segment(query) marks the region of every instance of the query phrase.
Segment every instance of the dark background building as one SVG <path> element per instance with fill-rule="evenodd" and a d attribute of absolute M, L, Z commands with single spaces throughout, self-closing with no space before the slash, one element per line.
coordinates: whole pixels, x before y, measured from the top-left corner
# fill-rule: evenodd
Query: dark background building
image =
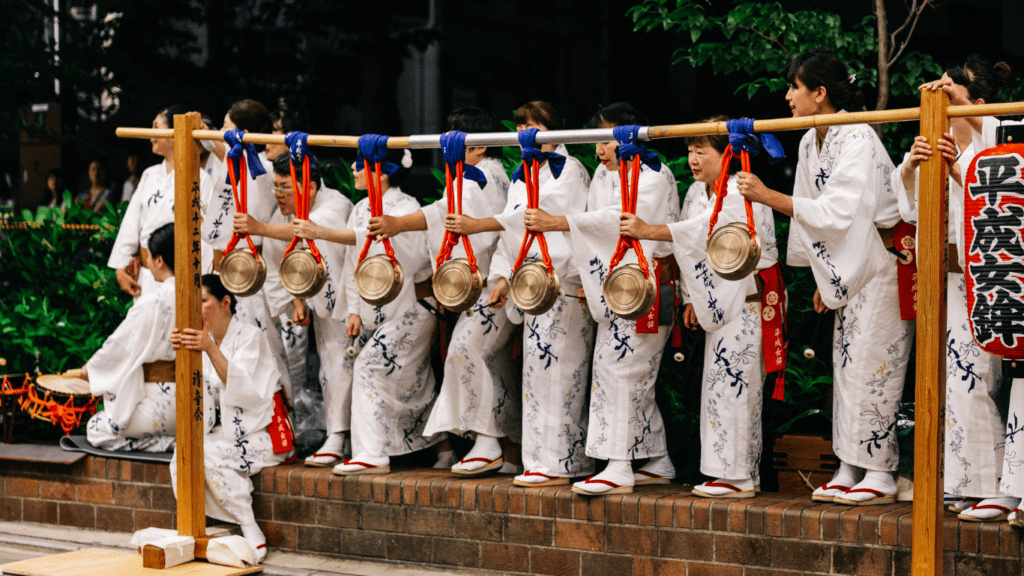
<path fill-rule="evenodd" d="M 449 110 L 475 104 L 507 120 L 518 105 L 533 99 L 550 100 L 560 109 L 567 127 L 581 127 L 600 105 L 627 99 L 646 114 L 651 124 L 686 123 L 717 114 L 765 118 L 789 115 L 781 93 L 762 93 L 752 101 L 734 91 L 746 78 L 714 76 L 709 69 L 671 63 L 680 38 L 676 33 L 635 33 L 626 11 L 641 0 L 574 1 L 398 0 L 367 2 L 320 0 L 254 0 L 240 4 L 205 0 L 165 0 L 157 4 L 130 0 L 52 0 L 41 5 L 56 8 L 57 25 L 46 9 L 38 9 L 37 29 L 25 32 L 46 49 L 68 57 L 97 51 L 101 56 L 85 61 L 87 78 L 78 83 L 54 83 L 47 96 L 23 103 L 45 117 L 50 132 L 25 134 L 17 151 L 4 148 L 4 185 L 20 206 L 31 207 L 43 200 L 42 180 L 50 166 L 62 166 L 69 189 L 83 189 L 88 161 L 100 155 L 109 159 L 115 183 L 123 181 L 125 156 L 138 152 L 145 167 L 155 162 L 147 142 L 115 139 L 116 126 L 149 126 L 158 109 L 179 102 L 209 114 L 218 125 L 231 101 L 252 97 L 274 108 L 282 97 L 311 133 L 356 134 L 374 132 L 390 134 L 439 133 Z M 910 48 L 930 53 L 941 64 L 972 51 L 1010 60 L 1024 55 L 1024 4 L 1017 0 L 948 0 L 923 14 Z M 827 9 L 839 13 L 845 22 L 859 22 L 870 15 L 870 2 L 822 4 L 811 0 L 785 0 L 786 9 Z M 440 162 L 432 151 L 416 151 L 421 188 L 434 186 L 424 167 Z M 115 21 L 112 36 L 97 39 L 87 33 L 107 16 Z M 682 141 L 665 141 L 654 146 L 671 156 L 686 154 Z M 903 2 L 889 1 L 890 23 L 902 18 Z M 335 149 L 318 154 L 353 159 L 353 151 Z M 715 1 L 707 10 L 726 12 L 733 4 Z M 771 170 L 768 178 L 784 178 L 785 163 Z M 783 135 L 783 143 L 790 146 L 799 135 Z M 889 108 L 914 104 L 894 98 Z M 111 91 L 94 88 L 103 79 Z"/>

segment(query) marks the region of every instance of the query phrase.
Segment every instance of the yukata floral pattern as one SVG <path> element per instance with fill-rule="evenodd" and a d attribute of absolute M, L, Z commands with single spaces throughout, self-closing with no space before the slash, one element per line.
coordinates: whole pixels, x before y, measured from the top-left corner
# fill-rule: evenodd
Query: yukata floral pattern
<path fill-rule="evenodd" d="M 426 425 L 425 433 L 428 437 L 441 432 L 465 434 L 474 432 L 496 437 L 510 437 L 518 442 L 521 435 L 521 405 L 519 391 L 521 366 L 512 359 L 513 338 L 517 329 L 505 312 L 489 307 L 490 285 L 483 289 L 479 298 L 470 311 L 459 316 L 448 346 L 441 389 Z M 463 214 L 476 218 L 488 217 L 502 210 L 507 201 L 509 181 L 500 162 L 489 158 L 477 164 L 488 180 L 482 190 L 478 183 L 465 179 L 463 193 Z M 423 209 L 428 228 L 427 235 L 431 256 L 436 257 L 444 237 L 444 223 L 447 212 L 446 196 Z M 482 233 L 471 236 L 474 254 L 482 277 L 487 277 L 491 259 L 498 240 L 498 233 Z M 465 251 L 461 243 L 454 247 L 451 258 L 465 258 Z"/>
<path fill-rule="evenodd" d="M 833 449 L 842 462 L 872 471 L 895 471 L 899 461 L 896 434 L 896 413 L 902 390 L 914 333 L 912 321 L 901 321 L 895 256 L 886 251 L 876 227 L 891 227 L 899 221 L 898 202 L 891 185 L 892 162 L 874 131 L 866 125 L 832 126 L 818 149 L 816 130 L 809 130 L 801 140 L 793 196 L 793 210 L 787 263 L 792 266 L 810 266 L 823 302 L 836 311 L 833 341 L 834 396 L 833 413 Z"/>
<path fill-rule="evenodd" d="M 626 460 L 660 457 L 667 453 L 664 423 L 655 401 L 655 384 L 665 346 L 672 327 L 671 306 L 674 300 L 671 290 L 661 286 L 658 328 L 654 333 L 637 333 L 637 320 L 626 320 L 615 315 L 604 302 L 603 287 L 609 265 L 618 241 L 617 227 L 621 213 L 621 188 L 618 173 L 607 170 L 603 165 L 598 167 L 590 186 L 587 213 L 566 216 L 570 230 L 566 235 L 587 299 L 586 305 L 597 325 L 593 357 L 590 408 L 586 453 L 592 458 Z M 657 171 L 644 164 L 638 182 L 637 215 L 651 225 L 678 221 L 679 202 L 674 179 L 666 166 Z M 663 242 L 643 241 L 642 248 L 653 275 L 655 259 L 671 254 L 671 246 Z M 629 250 L 618 267 L 638 263 L 636 254 Z"/>
<path fill-rule="evenodd" d="M 108 450 L 145 451 L 165 451 L 174 445 L 175 423 L 175 383 L 144 382 L 143 363 L 161 360 L 173 360 L 175 356 L 169 338 L 175 324 L 175 287 L 173 277 L 161 283 L 154 281 L 152 289 L 143 293 L 129 310 L 125 319 L 87 363 L 90 381 L 90 393 L 103 398 L 105 408 L 92 416 L 86 426 L 87 440 L 95 446 Z"/>

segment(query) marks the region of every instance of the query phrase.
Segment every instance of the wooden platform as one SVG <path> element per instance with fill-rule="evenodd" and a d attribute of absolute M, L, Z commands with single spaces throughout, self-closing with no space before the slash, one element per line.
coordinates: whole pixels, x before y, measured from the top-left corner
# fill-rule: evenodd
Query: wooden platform
<path fill-rule="evenodd" d="M 0 566 L 0 573 L 5 575 L 28 576 L 127 576 L 141 575 L 166 576 L 238 576 L 263 573 L 263 569 L 259 567 L 239 568 L 211 564 L 204 562 L 192 562 L 163 570 L 143 568 L 142 556 L 138 554 L 98 548 L 91 548 L 7 564 Z"/>

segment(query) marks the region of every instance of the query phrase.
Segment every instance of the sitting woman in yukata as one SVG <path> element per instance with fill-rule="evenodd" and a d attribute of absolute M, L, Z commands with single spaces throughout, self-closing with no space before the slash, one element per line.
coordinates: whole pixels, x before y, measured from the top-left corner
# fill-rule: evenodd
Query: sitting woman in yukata
<path fill-rule="evenodd" d="M 174 224 L 166 224 L 153 232 L 149 239 L 146 266 L 153 274 L 156 289 L 144 292 L 135 302 L 120 325 L 81 369 L 69 371 L 68 376 L 78 376 L 90 382 L 90 392 L 95 396 L 103 396 L 103 408 L 90 419 L 86 427 L 87 439 L 94 446 L 108 450 L 163 452 L 175 445 L 175 382 L 144 382 L 143 363 L 174 359 L 174 353 L 168 339 L 175 322 L 174 237 Z"/>
<path fill-rule="evenodd" d="M 256 327 L 232 320 L 237 300 L 223 286 L 218 275 L 202 276 L 202 307 L 203 329 L 174 330 L 169 337 L 173 347 L 203 352 L 205 447 L 204 451 L 206 516 L 239 524 L 244 538 L 253 548 L 258 560 L 266 556 L 266 539 L 256 522 L 252 506 L 252 476 L 264 469 L 294 459 L 291 424 L 288 419 L 280 389 L 280 375 L 266 334 Z M 172 486 L 176 487 L 176 457 L 171 464 Z"/>

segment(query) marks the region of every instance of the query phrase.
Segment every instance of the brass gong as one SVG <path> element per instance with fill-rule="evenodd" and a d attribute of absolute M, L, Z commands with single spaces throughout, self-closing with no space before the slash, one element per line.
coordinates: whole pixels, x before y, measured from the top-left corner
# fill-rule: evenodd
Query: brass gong
<path fill-rule="evenodd" d="M 762 246 L 760 239 L 755 233 L 752 238 L 747 226 L 742 223 L 734 222 L 716 229 L 708 240 L 707 249 L 707 257 L 710 265 L 721 278 L 728 280 L 741 280 L 755 271 L 760 258 Z"/>
<path fill-rule="evenodd" d="M 627 264 L 615 268 L 606 278 L 603 288 L 603 293 L 607 306 L 614 313 L 625 320 L 635 320 L 647 314 L 656 299 L 658 287 L 652 270 L 645 276 L 638 264 Z"/>
<path fill-rule="evenodd" d="M 434 272 L 432 285 L 433 293 L 438 302 L 446 309 L 459 313 L 471 308 L 481 294 L 483 282 L 479 271 L 474 272 L 465 258 L 447 260 Z"/>
<path fill-rule="evenodd" d="M 287 291 L 297 298 L 308 298 L 318 293 L 323 287 L 326 282 L 326 267 L 314 257 L 306 245 L 293 250 L 283 258 L 280 268 L 280 277 L 281 283 Z"/>
<path fill-rule="evenodd" d="M 525 313 L 533 315 L 541 315 L 551 309 L 559 296 L 560 290 L 560 283 L 557 273 L 553 269 L 550 275 L 543 261 L 533 260 L 520 266 L 513 274 L 510 289 L 511 297 L 515 304 Z"/>
<path fill-rule="evenodd" d="M 392 261 L 390 257 L 384 254 L 380 254 L 364 258 L 358 265 L 354 275 L 354 281 L 357 291 L 364 301 L 374 306 L 383 306 L 393 301 L 401 291 L 404 280 L 404 274 L 400 264 Z"/>
<path fill-rule="evenodd" d="M 250 249 L 240 247 L 233 250 L 222 258 L 220 268 L 220 277 L 225 288 L 234 295 L 240 297 L 252 296 L 260 290 L 266 278 L 267 269 L 265 261 L 261 258 L 257 259 Z"/>

